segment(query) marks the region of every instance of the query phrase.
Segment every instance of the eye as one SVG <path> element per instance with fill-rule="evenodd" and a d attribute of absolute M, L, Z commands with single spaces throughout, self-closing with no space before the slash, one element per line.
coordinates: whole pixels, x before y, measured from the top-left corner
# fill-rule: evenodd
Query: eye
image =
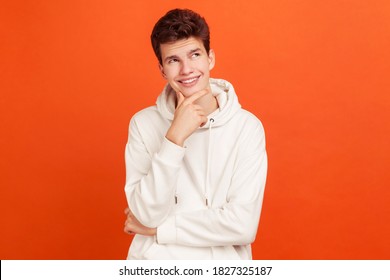
<path fill-rule="evenodd" d="M 196 52 L 192 54 L 192 58 L 196 58 L 200 56 L 201 54 L 197 52 Z"/>
<path fill-rule="evenodd" d="M 167 61 L 169 62 L 167 63 L 171 64 L 179 61 L 177 60 L 179 59 L 173 58 Z"/>

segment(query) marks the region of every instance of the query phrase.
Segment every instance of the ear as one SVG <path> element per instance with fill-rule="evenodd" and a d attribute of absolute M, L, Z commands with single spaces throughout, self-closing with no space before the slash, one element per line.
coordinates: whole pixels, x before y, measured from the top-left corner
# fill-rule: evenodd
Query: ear
<path fill-rule="evenodd" d="M 167 78 L 162 65 L 160 63 L 159 65 L 159 69 L 161 74 L 164 79 L 168 79 Z"/>
<path fill-rule="evenodd" d="M 214 68 L 215 64 L 215 54 L 212 48 L 211 50 L 210 48 L 208 56 L 209 64 L 209 70 L 212 70 Z"/>

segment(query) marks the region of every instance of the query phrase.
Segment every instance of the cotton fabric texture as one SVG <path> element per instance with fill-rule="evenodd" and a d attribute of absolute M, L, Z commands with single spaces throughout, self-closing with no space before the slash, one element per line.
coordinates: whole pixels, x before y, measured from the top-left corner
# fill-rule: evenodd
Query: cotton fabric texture
<path fill-rule="evenodd" d="M 208 116 L 208 121 L 204 126 L 197 129 L 185 142 L 185 147 L 178 146 L 165 138 L 166 133 L 172 122 L 174 116 L 176 95 L 168 83 L 158 98 L 156 105 L 147 108 L 135 114 L 130 121 L 128 142 L 125 149 L 126 171 L 126 179 L 125 192 L 129 207 L 137 219 L 147 227 L 157 227 L 157 235 L 152 237 L 135 234 L 129 250 L 127 259 L 252 259 L 251 244 L 256 236 L 261 211 L 267 171 L 264 128 L 258 118 L 241 107 L 233 87 L 229 82 L 221 79 L 210 79 L 211 89 L 219 104 L 219 108 Z"/>

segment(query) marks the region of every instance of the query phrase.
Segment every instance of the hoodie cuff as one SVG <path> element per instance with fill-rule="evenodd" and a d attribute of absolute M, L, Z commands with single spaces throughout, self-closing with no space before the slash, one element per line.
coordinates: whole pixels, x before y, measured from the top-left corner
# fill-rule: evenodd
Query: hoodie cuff
<path fill-rule="evenodd" d="M 176 229 L 175 216 L 169 216 L 164 222 L 164 223 L 157 228 L 157 243 L 160 244 L 172 244 L 176 243 Z"/>
<path fill-rule="evenodd" d="M 179 165 L 183 158 L 185 154 L 185 148 L 177 145 L 170 141 L 166 138 L 164 138 L 160 150 L 157 155 L 163 161 L 171 165 Z"/>

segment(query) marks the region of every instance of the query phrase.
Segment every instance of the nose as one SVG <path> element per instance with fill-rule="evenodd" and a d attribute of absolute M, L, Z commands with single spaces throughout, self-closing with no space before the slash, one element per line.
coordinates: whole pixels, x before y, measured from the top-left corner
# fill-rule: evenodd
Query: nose
<path fill-rule="evenodd" d="M 181 65 L 180 74 L 183 75 L 188 75 L 192 73 L 193 72 L 193 68 L 190 62 L 191 61 L 186 60 L 182 60 Z"/>

